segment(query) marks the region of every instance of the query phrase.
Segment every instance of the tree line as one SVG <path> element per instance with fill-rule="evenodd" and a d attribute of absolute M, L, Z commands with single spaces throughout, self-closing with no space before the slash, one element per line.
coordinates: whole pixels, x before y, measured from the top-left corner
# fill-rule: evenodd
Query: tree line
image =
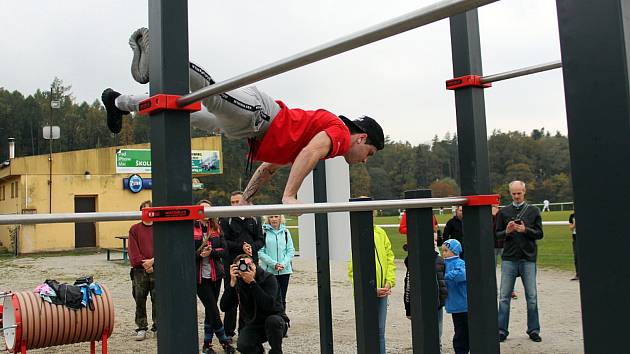
<path fill-rule="evenodd" d="M 90 104 L 86 102 L 78 103 L 72 95 L 70 86 L 56 77 L 49 90 L 39 90 L 27 96 L 17 91 L 10 91 L 0 87 L 0 162 L 8 159 L 7 137 L 16 137 L 16 156 L 47 154 L 49 150 L 49 142 L 43 138 L 42 127 L 51 124 L 60 126 L 61 137 L 53 143 L 53 152 L 77 150 L 148 142 L 150 138 L 149 120 L 144 117 L 132 117 L 124 120 L 122 133 L 117 135 L 111 134 L 107 128 L 104 108 L 98 98 Z M 447 134 L 439 139 L 436 135 L 430 143 L 414 145 L 404 141 L 394 141 L 387 137 L 384 149 L 371 158 L 367 164 L 350 166 L 351 196 L 369 195 L 375 199 L 400 199 L 406 189 L 431 188 L 434 197 L 454 196 L 460 193 L 458 149 L 456 135 Z M 556 202 L 573 200 L 570 176 L 568 138 L 557 131 L 554 135 L 542 128 L 528 133 L 516 131 L 493 131 L 488 139 L 491 192 L 500 194 L 504 203 L 510 200 L 507 188 L 508 181 L 519 179 L 527 183 L 527 197 L 530 202 L 539 203 L 546 199 Z M 245 173 L 247 146 L 244 140 L 223 139 L 223 174 L 199 178 L 205 185 L 204 190 L 194 191 L 195 200 L 208 197 L 217 204 L 224 205 L 228 203 L 230 191 L 244 188 L 250 176 Z M 258 204 L 279 203 L 289 169 L 281 169 L 270 184 L 256 198 Z M 203 131 L 192 129 L 192 137 L 208 135 Z M 59 101 L 58 108 L 51 108 L 51 101 Z"/>

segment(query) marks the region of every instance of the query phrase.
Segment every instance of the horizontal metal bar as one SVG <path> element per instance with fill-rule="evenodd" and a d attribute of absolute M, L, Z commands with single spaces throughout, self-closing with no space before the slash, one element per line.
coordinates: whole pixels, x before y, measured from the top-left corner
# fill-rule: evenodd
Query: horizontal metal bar
<path fill-rule="evenodd" d="M 256 82 L 330 57 L 431 23 L 492 3 L 499 0 L 445 0 L 370 27 L 283 59 L 261 67 L 216 84 L 206 87 L 177 99 L 177 106 L 183 106 L 210 96 L 236 89 Z"/>
<path fill-rule="evenodd" d="M 6 330 L 13 329 L 18 327 L 17 323 L 16 325 L 7 326 L 0 328 L 0 330 L 4 331 Z"/>
<path fill-rule="evenodd" d="M 512 78 L 523 76 L 555 69 L 562 67 L 562 63 L 560 60 L 551 62 L 528 67 L 497 74 L 485 76 L 479 79 L 482 84 L 495 82 Z"/>
<path fill-rule="evenodd" d="M 219 206 L 204 209 L 206 217 L 218 217 L 253 216 L 287 214 L 324 213 L 373 210 L 380 209 L 393 209 L 416 208 L 448 206 L 466 204 L 468 200 L 466 197 L 450 197 L 448 198 L 435 198 L 367 201 L 363 202 L 316 203 L 312 204 L 273 205 L 229 206 Z M 91 222 L 114 221 L 137 220 L 141 219 L 141 211 L 132 212 L 110 212 L 88 213 L 32 214 L 10 215 L 0 215 L 0 225 L 17 224 L 34 224 L 74 222 Z"/>
<path fill-rule="evenodd" d="M 542 224 L 544 226 L 559 226 L 570 225 L 568 221 L 543 221 Z M 378 226 L 382 228 L 399 228 L 400 224 L 378 224 L 375 226 Z M 438 226 L 443 228 L 447 225 L 443 223 L 439 223 Z M 287 228 L 298 228 L 298 226 L 287 226 Z"/>
<path fill-rule="evenodd" d="M 118 221 L 137 220 L 141 219 L 141 211 L 135 211 L 133 212 L 108 212 L 86 213 L 64 213 L 42 214 L 31 214 L 9 215 L 4 215 L 0 216 L 0 225 L 19 224 L 36 224 L 59 223 L 75 223 L 88 222 L 111 221 Z"/>

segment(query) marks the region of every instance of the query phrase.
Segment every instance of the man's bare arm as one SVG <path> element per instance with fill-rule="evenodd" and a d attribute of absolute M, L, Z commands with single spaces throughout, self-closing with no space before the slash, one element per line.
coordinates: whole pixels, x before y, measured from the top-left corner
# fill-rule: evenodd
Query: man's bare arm
<path fill-rule="evenodd" d="M 264 162 L 256 170 L 248 183 L 247 187 L 243 193 L 243 201 L 250 202 L 254 195 L 258 192 L 260 188 L 268 182 L 276 171 L 283 166 L 280 165 Z"/>
<path fill-rule="evenodd" d="M 315 167 L 319 160 L 327 156 L 330 150 L 332 142 L 326 132 L 320 132 L 312 138 L 308 145 L 303 148 L 294 161 L 284 190 L 282 201 L 286 204 L 297 203 L 297 193 L 304 179 Z"/>

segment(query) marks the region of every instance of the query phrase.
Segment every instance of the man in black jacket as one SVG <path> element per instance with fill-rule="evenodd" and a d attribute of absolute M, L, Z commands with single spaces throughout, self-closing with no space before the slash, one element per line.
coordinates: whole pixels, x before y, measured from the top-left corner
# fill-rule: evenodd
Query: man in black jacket
<path fill-rule="evenodd" d="M 541 342 L 539 317 L 537 303 L 536 274 L 537 246 L 536 241 L 543 238 L 542 220 L 538 208 L 525 202 L 526 187 L 524 182 L 514 181 L 509 184 L 509 190 L 513 200 L 512 204 L 502 208 L 496 217 L 496 232 L 497 238 L 505 240 L 502 260 L 498 318 L 499 338 L 501 342 L 505 340 L 509 334 L 508 328 L 511 297 L 516 278 L 520 276 L 524 287 L 527 306 L 527 333 L 532 341 Z"/>
<path fill-rule="evenodd" d="M 458 206 L 455 210 L 455 214 L 446 224 L 444 228 L 442 235 L 443 239 L 442 242 L 451 239 L 455 239 L 459 241 L 463 246 L 463 213 L 462 206 Z M 465 259 L 464 252 L 459 255 L 461 259 Z"/>
<path fill-rule="evenodd" d="M 261 223 L 258 218 L 250 217 L 231 217 L 219 219 L 219 224 L 224 235 L 227 246 L 227 251 L 223 259 L 224 263 L 224 269 L 228 270 L 234 259 L 237 255 L 246 254 L 250 256 L 256 264 L 258 261 L 258 250 L 264 247 L 265 241 Z M 227 335 L 231 337 L 235 335 L 237 312 L 237 307 L 225 312 L 224 321 L 224 327 Z M 232 206 L 236 206 L 240 205 L 244 193 L 240 191 L 235 191 L 231 193 L 230 202 Z M 225 276 L 224 289 L 227 289 L 229 285 L 229 276 Z M 239 320 L 239 330 L 242 323 Z"/>
<path fill-rule="evenodd" d="M 442 236 L 444 241 L 450 239 L 454 239 L 458 240 L 463 245 L 463 230 L 462 219 L 463 217 L 462 206 L 458 206 L 456 210 L 456 214 L 446 223 Z"/>
<path fill-rule="evenodd" d="M 239 331 L 237 346 L 238 351 L 245 354 L 251 354 L 264 353 L 262 343 L 269 341 L 271 349 L 268 354 L 282 354 L 282 339 L 288 327 L 276 278 L 270 273 L 258 268 L 250 255 L 243 254 L 236 257 L 230 268 L 230 279 L 229 286 L 225 290 L 220 304 L 223 312 L 240 306 L 240 316 L 244 325 Z M 240 265 L 241 259 L 246 264 Z M 242 271 L 241 266 L 247 269 Z"/>

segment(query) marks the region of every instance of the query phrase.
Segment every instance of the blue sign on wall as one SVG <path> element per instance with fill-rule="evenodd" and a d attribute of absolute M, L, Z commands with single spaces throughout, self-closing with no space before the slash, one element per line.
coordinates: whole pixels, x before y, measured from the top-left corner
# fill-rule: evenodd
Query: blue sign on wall
<path fill-rule="evenodd" d="M 137 193 L 144 189 L 152 189 L 152 178 L 143 178 L 136 174 L 132 174 L 129 178 L 123 178 L 123 188 L 129 190 L 134 193 Z"/>

